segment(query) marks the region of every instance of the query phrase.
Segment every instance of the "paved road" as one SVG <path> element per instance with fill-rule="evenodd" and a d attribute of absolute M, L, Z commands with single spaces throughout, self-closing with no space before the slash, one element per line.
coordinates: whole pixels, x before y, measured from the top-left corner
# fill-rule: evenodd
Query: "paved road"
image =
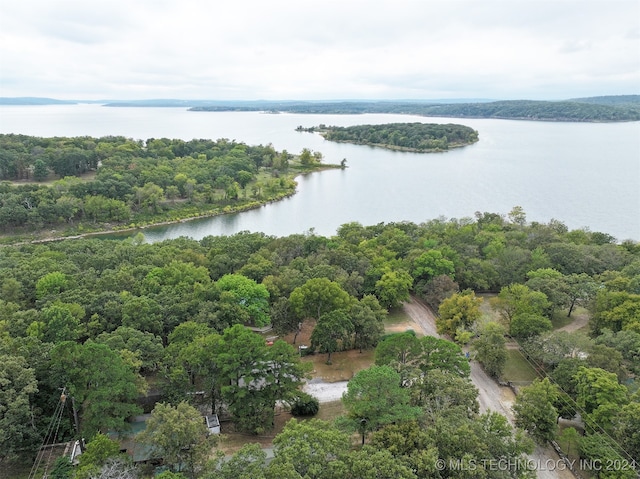
<path fill-rule="evenodd" d="M 479 393 L 478 398 L 481 413 L 491 410 L 505 415 L 513 425 L 513 413 L 511 409 L 515 397 L 510 388 L 499 386 L 497 382 L 488 376 L 477 362 L 471 361 L 471 380 L 478 389 Z M 538 447 L 529 457 L 531 462 L 529 464 L 536 466 L 537 478 L 542 479 L 576 479 L 570 471 L 564 469 L 559 457 L 551 447 Z M 404 304 L 404 310 L 422 330 L 423 334 L 440 337 L 437 333 L 435 323 L 436 317 L 433 311 L 425 304 L 416 298 L 412 298 L 409 302 Z"/>

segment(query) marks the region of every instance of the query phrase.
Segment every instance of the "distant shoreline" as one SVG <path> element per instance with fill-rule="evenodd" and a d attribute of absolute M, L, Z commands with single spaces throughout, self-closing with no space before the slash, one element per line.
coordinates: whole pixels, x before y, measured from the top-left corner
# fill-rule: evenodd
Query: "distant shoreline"
<path fill-rule="evenodd" d="M 597 97 L 579 98 L 557 101 L 519 100 L 470 100 L 466 99 L 436 100 L 373 100 L 321 101 L 238 101 L 165 99 L 147 100 L 61 100 L 50 98 L 26 97 L 9 98 L 0 96 L 0 105 L 70 105 L 82 103 L 98 104 L 108 107 L 143 107 L 186 108 L 190 111 L 209 112 L 249 112 L 315 114 L 396 114 L 439 117 L 479 119 L 499 119 L 529 121 L 568 122 L 625 122 L 640 121 L 640 95 L 611 95 Z"/>

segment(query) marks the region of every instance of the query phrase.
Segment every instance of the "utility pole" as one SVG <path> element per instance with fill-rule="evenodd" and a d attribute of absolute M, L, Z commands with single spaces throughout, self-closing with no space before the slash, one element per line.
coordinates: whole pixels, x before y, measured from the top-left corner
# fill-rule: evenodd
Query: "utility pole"
<path fill-rule="evenodd" d="M 84 446 L 83 439 L 80 434 L 79 423 L 79 421 L 76 407 L 75 406 L 75 398 L 71 395 L 71 400 L 75 427 L 77 434 L 79 442 L 80 451 L 84 453 Z"/>

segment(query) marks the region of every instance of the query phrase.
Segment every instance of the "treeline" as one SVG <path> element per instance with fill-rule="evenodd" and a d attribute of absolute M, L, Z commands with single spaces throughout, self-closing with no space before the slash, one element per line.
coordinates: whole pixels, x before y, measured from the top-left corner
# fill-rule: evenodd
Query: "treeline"
<path fill-rule="evenodd" d="M 276 111 L 313 114 L 354 114 L 375 113 L 406 114 L 426 116 L 468 118 L 488 118 L 555 121 L 590 122 L 607 122 L 636 121 L 640 120 L 640 101 L 638 95 L 629 95 L 622 101 L 608 100 L 615 97 L 600 97 L 593 100 L 585 99 L 558 101 L 543 101 L 521 100 L 486 102 L 459 103 L 396 102 L 392 101 L 358 102 L 312 102 L 260 104 L 253 106 L 243 105 L 243 110 L 267 111 Z M 214 106 L 196 106 L 189 109 L 195 111 L 228 111 L 234 109 L 223 105 Z"/>
<path fill-rule="evenodd" d="M 432 151 L 445 151 L 450 148 L 467 145 L 478 141 L 478 132 L 464 125 L 448 124 L 429 124 L 417 123 L 399 123 L 376 125 L 360 125 L 345 127 L 318 125 L 318 127 L 304 128 L 300 125 L 295 131 L 319 132 L 328 141 L 345 142 L 375 146 L 406 151 L 415 151 L 419 152 Z"/>
<path fill-rule="evenodd" d="M 246 207 L 293 193 L 295 189 L 292 173 L 315 167 L 321 162 L 321 154 L 304 150 L 299 157 L 285 151 L 276 152 L 271 145 L 250 146 L 225 139 L 205 140 L 149 139 L 143 142 L 122 137 L 104 137 L 46 138 L 8 134 L 0 137 L 0 230 L 8 231 L 15 228 L 36 229 L 54 225 L 76 226 L 80 222 L 90 226 L 105 223 L 132 224 L 187 217 L 205 212 L 219 212 L 240 207 Z"/>
<path fill-rule="evenodd" d="M 620 106 L 635 107 L 637 108 L 640 103 L 640 95 L 612 95 L 610 96 L 602 96 L 578 98 L 571 99 L 570 101 L 585 103 L 608 105 L 615 105 Z"/>
<path fill-rule="evenodd" d="M 624 436 L 638 403 L 632 379 L 637 372 L 640 323 L 640 246 L 630 240 L 618 245 L 608 234 L 580 230 L 570 231 L 559 221 L 528 224 L 521 208 L 514 208 L 507 218 L 493 213 L 478 213 L 475 219 L 432 220 L 423 224 L 395 223 L 364 226 L 357 223 L 344 224 L 332 238 L 308 234 L 277 238 L 258 233 L 242 233 L 227 237 L 208 237 L 198 241 L 183 238 L 145 245 L 140 237 L 125 241 L 86 239 L 1 248 L 0 258 L 0 350 L 3 378 L 17 386 L 2 396 L 1 449 L 4 455 L 35 450 L 43 438 L 62 385 L 78 400 L 82 434 L 126 427 L 126 418 L 140 410 L 136 398 L 146 390 L 149 377 L 168 403 L 203 401 L 216 409 L 224 402 L 239 428 L 256 433 L 270 428 L 275 400 L 293 401 L 304 370 L 298 368 L 297 355 L 289 344 L 278 343 L 281 376 L 274 381 L 275 358 L 265 348 L 265 341 L 245 328 L 271 323 L 278 334 L 295 333 L 303 320 L 314 323 L 310 349 L 330 354 L 341 349 L 374 347 L 380 343 L 385 310 L 399 306 L 413 292 L 440 310 L 439 330 L 461 343 L 470 342 L 488 371 L 500 376 L 506 334 L 534 344 L 531 354 L 549 353 L 542 360 L 551 376 L 567 369 L 561 403 L 550 401 L 557 411 L 582 410 L 592 442 L 603 442 L 604 433 L 619 440 L 628 451 L 638 452 L 638 445 Z M 577 305 L 590 308 L 592 345 L 556 347 L 554 340 L 565 336 L 548 334 L 554 311 L 571 311 Z M 410 385 L 416 382 L 406 374 L 427 373 L 437 356 L 419 356 L 435 346 L 421 343 L 412 348 L 415 359 L 400 352 L 405 360 L 385 362 Z M 495 306 L 504 317 L 500 325 L 480 327 L 476 291 L 500 292 Z M 582 449 L 586 457 L 596 458 L 619 448 L 607 440 L 601 448 Z M 440 421 L 442 434 L 474 415 L 465 414 Z M 589 392 L 606 384 L 613 393 L 590 399 Z M 62 437 L 72 435 L 71 417 L 66 417 L 60 429 Z M 451 362 L 464 378 L 459 346 Z M 242 377 L 251 378 L 250 384 L 272 384 L 273 388 L 249 388 Z M 431 397 L 423 390 L 414 401 Z M 436 346 L 441 356 L 446 347 Z"/>

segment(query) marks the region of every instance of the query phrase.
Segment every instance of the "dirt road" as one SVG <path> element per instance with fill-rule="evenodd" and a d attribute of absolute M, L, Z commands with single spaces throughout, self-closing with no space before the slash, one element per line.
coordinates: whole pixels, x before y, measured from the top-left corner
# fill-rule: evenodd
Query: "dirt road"
<path fill-rule="evenodd" d="M 496 381 L 489 377 L 477 362 L 471 361 L 471 380 L 478 389 L 479 393 L 478 398 L 481 413 L 490 410 L 498 412 L 504 415 L 513 423 L 513 413 L 511 409 L 515 397 L 510 388 L 499 386 Z M 538 479 L 576 479 L 570 471 L 565 469 L 559 457 L 551 447 L 537 447 L 529 457 L 530 462 L 528 464 L 536 469 Z M 436 316 L 430 308 L 416 298 L 412 298 L 409 302 L 404 304 L 404 310 L 421 329 L 424 334 L 440 337 L 437 333 L 435 324 Z"/>
<path fill-rule="evenodd" d="M 558 331 L 574 332 L 575 331 L 583 328 L 587 326 L 590 317 L 586 314 L 575 314 L 572 322 L 557 330 Z"/>

